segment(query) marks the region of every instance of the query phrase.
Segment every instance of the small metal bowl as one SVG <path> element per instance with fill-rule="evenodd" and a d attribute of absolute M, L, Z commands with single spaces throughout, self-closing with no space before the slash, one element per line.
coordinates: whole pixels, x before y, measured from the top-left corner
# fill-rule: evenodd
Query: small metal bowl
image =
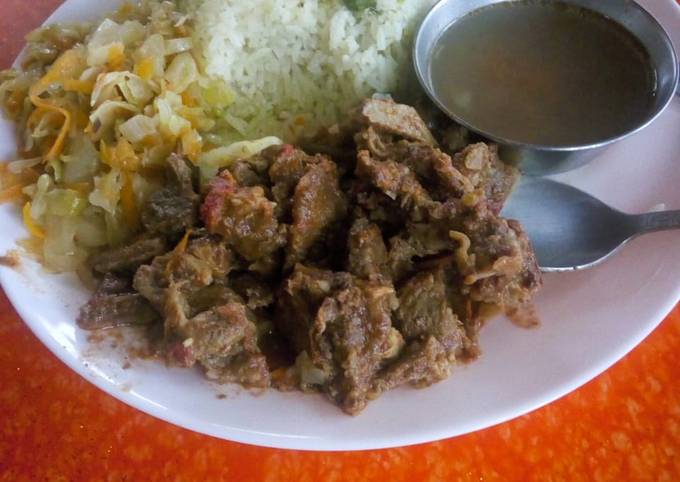
<path fill-rule="evenodd" d="M 651 123 L 666 107 L 672 99 L 678 85 L 678 62 L 671 40 L 661 25 L 647 12 L 632 0 L 560 0 L 563 2 L 595 11 L 619 23 L 639 39 L 649 53 L 652 66 L 656 72 L 657 89 L 653 107 L 649 115 L 635 127 L 614 137 L 583 145 L 557 146 L 531 144 L 500 137 L 473 127 L 454 111 L 446 107 L 433 87 L 430 72 L 433 51 L 440 37 L 450 25 L 466 15 L 480 8 L 503 2 L 524 0 L 441 0 L 426 15 L 416 35 L 413 54 L 415 71 L 422 86 L 434 103 L 456 122 L 498 144 L 501 156 L 507 162 L 518 166 L 525 174 L 544 175 L 567 171 L 586 164 L 608 146 L 639 131 Z"/>

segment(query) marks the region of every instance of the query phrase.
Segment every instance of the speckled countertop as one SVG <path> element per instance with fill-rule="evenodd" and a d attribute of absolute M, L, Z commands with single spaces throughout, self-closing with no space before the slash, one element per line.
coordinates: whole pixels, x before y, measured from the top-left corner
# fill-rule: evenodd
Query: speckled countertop
<path fill-rule="evenodd" d="M 585 386 L 546 407 L 509 422 L 482 431 L 444 441 L 405 448 L 363 452 L 319 453 L 267 449 L 226 442 L 191 432 L 153 418 L 115 400 L 76 375 L 43 347 L 19 318 L 0 291 L 0 482 L 29 481 L 296 481 L 433 481 L 450 480 L 473 481 L 680 481 L 680 306 L 676 308 L 640 346 L 609 370 Z M 39 25 L 61 0 L 0 0 L 0 67 L 7 67 L 22 46 L 24 33 Z"/>

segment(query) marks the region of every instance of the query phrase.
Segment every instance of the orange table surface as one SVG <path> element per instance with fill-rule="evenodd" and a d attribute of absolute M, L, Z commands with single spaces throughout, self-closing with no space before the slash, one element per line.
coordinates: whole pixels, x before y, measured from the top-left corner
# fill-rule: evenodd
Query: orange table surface
<path fill-rule="evenodd" d="M 276 450 L 223 441 L 179 428 L 130 408 L 81 379 L 44 348 L 13 310 L 0 290 L 0 481 L 297 481 L 417 481 L 421 480 L 504 481 L 624 481 L 629 480 L 680 481 L 680 306 L 676 308 L 648 338 L 620 362 L 588 384 L 548 406 L 504 424 L 453 439 L 404 448 L 373 451 L 329 453 Z M 7 67 L 22 46 L 24 34 L 39 25 L 61 0 L 0 0 L 0 67 Z"/>

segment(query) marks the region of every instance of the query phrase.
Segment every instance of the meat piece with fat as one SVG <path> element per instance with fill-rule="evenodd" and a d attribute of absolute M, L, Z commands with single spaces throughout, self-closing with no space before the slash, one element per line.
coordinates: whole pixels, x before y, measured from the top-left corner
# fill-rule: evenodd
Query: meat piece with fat
<path fill-rule="evenodd" d="M 146 325 L 154 323 L 160 319 L 157 313 L 143 296 L 138 293 L 120 293 L 122 294 L 95 295 L 82 307 L 76 321 L 79 327 L 86 330 L 93 330 L 123 326 Z"/>
<path fill-rule="evenodd" d="M 395 325 L 407 341 L 419 340 L 424 342 L 431 335 L 441 344 L 450 362 L 455 361 L 456 357 L 461 354 L 464 344 L 465 333 L 461 322 L 450 306 L 443 269 L 438 269 L 420 271 L 402 284 L 398 291 L 399 307 L 396 312 Z"/>
<path fill-rule="evenodd" d="M 289 240 L 286 250 L 287 255 L 286 262 L 287 266 L 291 267 L 299 261 L 304 260 L 309 249 L 320 240 L 330 227 L 344 216 L 347 210 L 347 202 L 344 195 L 340 189 L 337 168 L 333 162 L 324 158 L 319 162 L 309 167 L 308 171 L 301 177 L 294 190 L 292 208 L 292 225 L 289 232 Z"/>
<path fill-rule="evenodd" d="M 198 214 L 199 196 L 194 190 L 192 170 L 183 158 L 173 154 L 167 160 L 168 168 L 166 172 L 166 186 L 151 195 L 141 210 L 141 218 L 144 228 L 150 233 L 162 235 L 172 238 L 176 238 L 182 235 L 188 229 L 196 225 L 198 221 Z"/>
<path fill-rule="evenodd" d="M 384 160 L 389 159 L 405 165 L 413 172 L 420 183 L 424 185 L 433 198 L 440 201 L 445 201 L 451 197 L 460 198 L 465 194 L 474 190 L 475 186 L 455 165 L 451 157 L 447 154 L 434 146 L 416 143 L 403 140 L 382 145 L 378 152 L 371 151 L 371 155 L 375 158 Z"/>
<path fill-rule="evenodd" d="M 366 179 L 375 187 L 391 199 L 397 201 L 400 208 L 406 211 L 412 219 L 421 219 L 426 216 L 427 210 L 434 204 L 428 193 L 418 180 L 415 174 L 405 165 L 390 159 L 381 161 L 373 158 L 367 150 L 358 151 L 356 170 L 356 176 Z"/>
<path fill-rule="evenodd" d="M 141 265 L 149 262 L 155 257 L 164 254 L 167 250 L 167 244 L 164 238 L 160 237 L 142 237 L 124 246 L 115 248 L 111 248 L 93 255 L 88 259 L 88 263 L 94 271 L 104 274 L 113 272 L 120 273 L 133 272 Z"/>
<path fill-rule="evenodd" d="M 251 187 L 243 187 L 239 185 L 229 171 L 225 170 L 217 177 L 210 182 L 204 201 L 201 207 L 201 217 L 209 232 L 221 235 L 227 245 L 250 263 L 270 256 L 285 244 L 285 231 L 284 226 L 279 224 L 275 214 L 275 203 L 266 198 L 263 188 L 259 186 Z"/>
<path fill-rule="evenodd" d="M 171 341 L 169 351 L 173 361 L 183 366 L 193 366 L 196 362 L 204 368 L 208 377 L 222 383 L 231 382 L 238 383 L 248 387 L 264 388 L 269 386 L 270 380 L 266 359 L 258 347 L 256 325 L 247 317 L 245 305 L 237 302 L 230 302 L 213 308 L 184 321 L 181 325 L 175 324 L 174 329 L 168 335 Z"/>
<path fill-rule="evenodd" d="M 372 385 L 370 396 L 374 398 L 386 391 L 405 384 L 409 384 L 419 388 L 425 387 L 445 379 L 449 376 L 452 367 L 446 350 L 434 336 L 430 336 L 422 341 L 414 341 L 406 345 L 398 358 L 384 369 L 375 379 Z"/>
<path fill-rule="evenodd" d="M 283 333 L 288 336 L 299 355 L 304 352 L 315 368 L 320 371 L 319 386 L 348 413 L 354 414 L 363 409 L 368 401 L 374 378 L 383 365 L 397 355 L 403 343 L 401 336 L 392 326 L 391 315 L 397 303 L 393 286 L 388 284 L 359 280 L 348 274 L 319 270 L 298 265 L 293 273 L 285 282 L 279 297 L 278 323 Z"/>
<path fill-rule="evenodd" d="M 133 284 L 135 289 L 141 294 L 160 312 L 164 310 L 166 295 L 166 290 L 172 282 L 179 286 L 183 293 L 187 294 L 221 280 L 225 278 L 234 265 L 232 253 L 217 236 L 205 236 L 194 239 L 187 239 L 187 246 L 178 245 L 172 252 L 157 257 L 149 264 L 141 266 L 135 274 Z"/>
<path fill-rule="evenodd" d="M 529 240 L 517 221 L 507 220 L 490 215 L 468 218 L 464 224 L 464 231 L 470 240 L 467 255 L 458 258 L 458 269 L 464 276 L 463 281 L 469 292 L 471 300 L 498 305 L 504 309 L 515 308 L 529 303 L 542 283 L 538 264 Z M 458 240 L 460 247 L 468 243 L 464 239 Z"/>
<path fill-rule="evenodd" d="M 348 241 L 348 271 L 356 277 L 364 279 L 388 279 L 389 274 L 388 261 L 388 253 L 379 228 L 376 224 L 372 223 L 365 218 L 359 218 L 353 224 L 350 230 Z"/>
<path fill-rule="evenodd" d="M 490 211 L 495 214 L 499 213 L 518 179 L 520 174 L 517 168 L 502 162 L 498 155 L 498 147 L 481 142 L 469 145 L 453 156 L 453 166 L 467 178 L 475 190 L 481 192 Z"/>
<path fill-rule="evenodd" d="M 359 125 L 370 126 L 376 130 L 428 145 L 436 145 L 435 139 L 418 113 L 413 107 L 402 104 L 398 104 L 391 100 L 381 99 L 367 99 L 362 104 L 356 117 Z"/>
<path fill-rule="evenodd" d="M 273 199 L 277 204 L 276 213 L 285 218 L 290 218 L 294 191 L 297 185 L 304 175 L 308 172 L 309 168 L 324 159 L 329 159 L 324 156 L 310 156 L 303 151 L 288 144 L 275 149 L 274 146 L 267 151 L 267 155 L 271 157 L 271 164 L 269 168 L 268 174 L 271 184 L 271 191 Z"/>
<path fill-rule="evenodd" d="M 132 290 L 131 284 L 128 278 L 121 277 L 108 273 L 101 279 L 95 292 L 86 304 L 82 306 L 76 321 L 79 327 L 86 330 L 93 330 L 123 326 L 153 324 L 161 319 L 145 298 Z"/>

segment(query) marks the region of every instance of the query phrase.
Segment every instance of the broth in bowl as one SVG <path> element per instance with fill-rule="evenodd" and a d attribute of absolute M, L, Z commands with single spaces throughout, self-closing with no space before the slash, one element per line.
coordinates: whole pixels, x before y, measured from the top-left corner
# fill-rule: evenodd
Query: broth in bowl
<path fill-rule="evenodd" d="M 594 143 L 621 135 L 639 125 L 653 110 L 656 85 L 656 77 L 649 54 L 641 42 L 620 24 L 594 11 L 560 2 L 522 1 L 499 3 L 474 11 L 451 24 L 441 35 L 433 52 L 430 73 L 433 89 L 439 93 L 441 102 L 467 124 L 496 137 L 534 145 L 568 146 Z"/>

